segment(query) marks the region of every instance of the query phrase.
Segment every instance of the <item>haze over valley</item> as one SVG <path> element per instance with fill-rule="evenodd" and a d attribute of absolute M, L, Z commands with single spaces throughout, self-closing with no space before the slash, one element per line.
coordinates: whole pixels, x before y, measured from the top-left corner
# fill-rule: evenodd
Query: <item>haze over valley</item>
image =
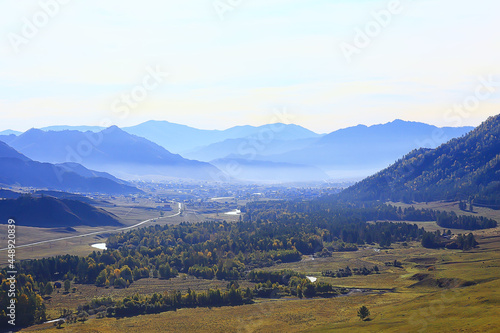
<path fill-rule="evenodd" d="M 30 158 L 41 162 L 56 163 L 75 163 L 129 180 L 138 179 L 192 179 L 217 181 L 226 180 L 275 183 L 359 180 L 389 165 L 405 153 L 417 148 L 434 148 L 451 139 L 466 134 L 472 127 L 447 127 L 441 128 L 421 123 L 396 120 L 389 123 L 370 126 L 359 125 L 325 134 L 318 134 L 294 124 L 271 124 L 258 127 L 240 126 L 221 131 L 201 130 L 167 122 L 151 121 L 129 128 L 121 129 L 115 126 L 109 128 L 84 131 L 86 127 L 56 126 L 39 129 L 31 129 L 23 133 L 0 135 L 0 139 Z M 145 137 L 140 137 L 138 133 L 143 133 Z"/>

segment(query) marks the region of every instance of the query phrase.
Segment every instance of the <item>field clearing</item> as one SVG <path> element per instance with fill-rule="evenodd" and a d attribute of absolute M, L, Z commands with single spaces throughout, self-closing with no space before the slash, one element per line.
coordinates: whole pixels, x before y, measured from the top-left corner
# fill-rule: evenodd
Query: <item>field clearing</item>
<path fill-rule="evenodd" d="M 122 288 L 118 289 L 113 287 L 105 288 L 92 285 L 78 284 L 72 284 L 71 288 L 76 287 L 76 292 L 72 292 L 66 293 L 61 290 L 54 292 L 51 296 L 46 299 L 47 312 L 48 320 L 58 318 L 60 314 L 59 309 L 70 309 L 74 310 L 80 305 L 88 304 L 94 297 L 111 297 L 114 299 L 119 299 L 137 294 L 142 295 L 151 295 L 154 293 L 160 293 L 176 291 L 178 290 L 184 293 L 189 289 L 199 292 L 217 288 L 226 289 L 228 281 L 199 279 L 195 277 L 184 274 L 180 274 L 178 277 L 167 280 L 150 278 L 146 279 L 141 279 L 133 283 L 127 288 Z M 240 281 L 240 287 L 246 288 L 247 287 L 253 288 L 255 284 L 247 281 Z"/>
<path fill-rule="evenodd" d="M 454 212 L 458 215 L 477 216 L 483 216 L 494 220 L 498 222 L 499 226 L 497 228 L 469 231 L 471 230 L 457 229 L 443 228 L 437 225 L 436 221 L 391 221 L 395 223 L 403 223 L 416 224 L 419 228 L 423 227 L 426 231 L 431 232 L 438 230 L 449 229 L 455 234 L 461 233 L 466 234 L 472 232 L 476 235 L 481 236 L 485 236 L 500 235 L 500 210 L 494 210 L 489 208 L 479 207 L 474 207 L 474 212 L 464 211 L 460 210 L 458 206 L 460 202 L 456 201 L 454 202 L 438 201 L 437 202 L 419 203 L 408 204 L 399 202 L 388 202 L 388 204 L 398 207 L 404 208 L 413 207 L 417 209 L 429 209 L 450 212 Z"/>
<path fill-rule="evenodd" d="M 500 210 L 493 210 L 493 209 L 476 206 L 474 206 L 474 212 L 464 211 L 460 210 L 458 201 L 451 202 L 443 201 L 437 201 L 435 202 L 406 204 L 401 202 L 388 202 L 388 204 L 398 207 L 405 208 L 412 206 L 417 209 L 427 209 L 440 210 L 450 212 L 454 212 L 458 215 L 481 216 L 493 219 L 500 223 Z"/>
<path fill-rule="evenodd" d="M 444 228 L 439 226 L 436 222 L 437 221 L 405 221 L 379 220 L 381 221 L 371 222 L 367 222 L 370 223 L 383 222 L 402 223 L 414 224 L 418 226 L 418 228 L 424 228 L 425 231 L 430 232 L 434 232 L 438 230 L 442 232 L 444 230 L 450 230 L 454 234 L 466 234 L 472 232 L 469 230 L 462 229 L 448 228 Z"/>

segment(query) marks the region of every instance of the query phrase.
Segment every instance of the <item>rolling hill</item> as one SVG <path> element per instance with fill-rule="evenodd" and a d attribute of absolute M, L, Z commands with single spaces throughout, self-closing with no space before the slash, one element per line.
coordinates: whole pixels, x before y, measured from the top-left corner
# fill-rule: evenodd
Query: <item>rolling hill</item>
<path fill-rule="evenodd" d="M 0 221 L 6 221 L 10 218 L 14 218 L 17 225 L 49 228 L 58 227 L 70 227 L 83 225 L 96 227 L 99 226 L 121 226 L 121 224 L 115 215 L 104 210 L 76 200 L 61 199 L 57 199 L 53 197 L 44 197 L 36 198 L 28 196 L 23 196 L 16 199 L 0 200 Z"/>
<path fill-rule="evenodd" d="M 348 200 L 382 200 L 403 201 L 466 200 L 473 198 L 475 204 L 484 205 L 494 208 L 500 208 L 500 114 L 488 119 L 483 123 L 465 136 L 453 139 L 446 143 L 434 149 L 419 149 L 411 152 L 389 167 L 371 176 L 347 189 L 340 194 L 340 198 Z"/>

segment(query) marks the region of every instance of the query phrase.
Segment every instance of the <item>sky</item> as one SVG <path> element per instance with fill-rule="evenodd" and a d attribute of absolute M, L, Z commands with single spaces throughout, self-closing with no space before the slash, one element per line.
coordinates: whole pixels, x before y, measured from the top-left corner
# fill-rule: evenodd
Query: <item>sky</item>
<path fill-rule="evenodd" d="M 488 117 L 499 113 L 500 89 L 500 41 L 496 35 L 500 29 L 498 0 L 465 1 L 457 0 L 150 0 L 139 1 L 119 0 L 22 0 L 0 0 L 0 129 L 24 130 L 53 125 L 105 125 L 131 126 L 151 119 L 168 121 L 206 129 L 223 129 L 242 124 L 259 125 L 277 122 L 295 123 L 321 133 L 359 124 L 371 125 L 399 119 L 424 122 L 440 126 L 476 126 Z"/>

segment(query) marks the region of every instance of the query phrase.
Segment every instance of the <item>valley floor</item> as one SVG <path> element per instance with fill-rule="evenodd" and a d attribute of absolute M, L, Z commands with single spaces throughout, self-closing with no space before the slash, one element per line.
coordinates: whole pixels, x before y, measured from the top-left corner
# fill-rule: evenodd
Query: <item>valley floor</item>
<path fill-rule="evenodd" d="M 298 299 L 294 298 L 260 299 L 253 304 L 234 307 L 181 309 L 176 311 L 118 319 L 114 318 L 98 319 L 92 316 L 86 323 L 65 324 L 62 331 L 71 332 L 327 332 L 331 331 L 346 332 L 497 332 L 500 325 L 500 229 L 496 228 L 481 233 L 477 238 L 481 246 L 471 251 L 441 250 L 424 249 L 414 242 L 406 246 L 396 245 L 391 249 L 376 251 L 370 247 L 357 252 L 337 253 L 328 258 L 306 258 L 301 262 L 278 265 L 268 269 L 276 270 L 290 268 L 343 287 L 378 290 L 378 292 L 356 293 L 346 296 L 330 298 Z M 210 280 L 189 280 L 182 277 L 154 285 L 146 280 L 134 283 L 130 288 L 115 291 L 109 288 L 109 293 L 118 296 L 138 292 L 144 293 L 176 289 L 182 290 L 188 287 L 204 290 L 211 284 L 219 284 L 223 282 Z M 347 266 L 354 267 L 370 266 L 374 264 L 381 268 L 380 274 L 364 276 L 357 275 L 345 278 L 327 278 L 321 276 L 321 270 L 336 269 Z M 53 296 L 48 307 L 49 313 L 55 316 L 58 307 L 68 307 L 69 298 L 78 296 L 58 294 Z M 21 332 L 62 332 L 50 324 L 26 328 Z M 367 306 L 371 313 L 370 321 L 360 321 L 356 314 L 361 305 Z M 403 268 L 385 266 L 384 262 L 397 259 L 403 263 Z M 77 285 L 77 293 L 90 297 L 93 293 Z"/>

